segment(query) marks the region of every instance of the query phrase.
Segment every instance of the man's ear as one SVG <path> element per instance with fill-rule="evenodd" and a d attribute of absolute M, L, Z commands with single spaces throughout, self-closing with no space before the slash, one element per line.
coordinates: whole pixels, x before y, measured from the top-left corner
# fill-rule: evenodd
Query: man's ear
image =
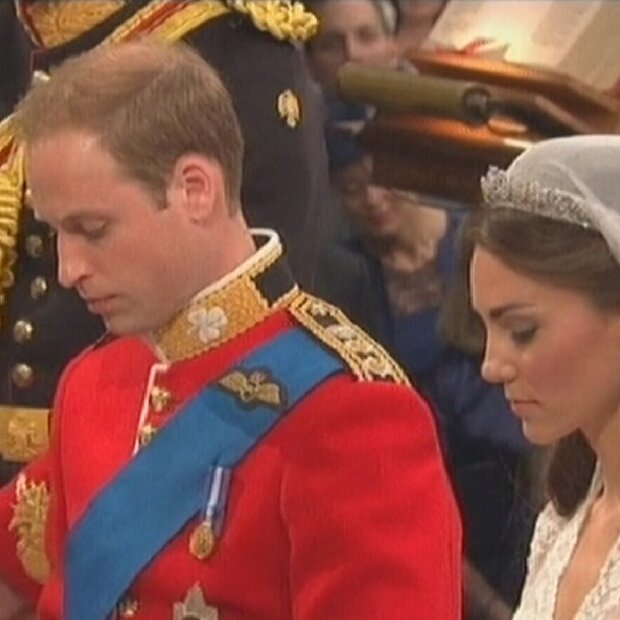
<path fill-rule="evenodd" d="M 211 218 L 219 204 L 224 200 L 225 195 L 222 171 L 220 165 L 213 160 L 197 154 L 188 154 L 180 157 L 175 164 L 169 188 L 169 196 L 170 204 L 177 204 L 184 209 L 193 223 L 205 223 Z"/>

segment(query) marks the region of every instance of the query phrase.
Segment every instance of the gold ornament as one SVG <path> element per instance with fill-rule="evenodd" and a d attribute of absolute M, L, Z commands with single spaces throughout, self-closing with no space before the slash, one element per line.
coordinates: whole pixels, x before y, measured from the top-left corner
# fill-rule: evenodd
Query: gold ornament
<path fill-rule="evenodd" d="M 198 525 L 190 535 L 189 544 L 190 553 L 199 560 L 206 560 L 214 552 L 216 539 L 211 523 L 208 521 L 203 521 Z"/>

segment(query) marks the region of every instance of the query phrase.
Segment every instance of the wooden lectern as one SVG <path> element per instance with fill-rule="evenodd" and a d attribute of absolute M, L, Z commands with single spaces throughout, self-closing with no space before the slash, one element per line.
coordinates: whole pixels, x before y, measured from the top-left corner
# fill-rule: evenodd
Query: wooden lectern
<path fill-rule="evenodd" d="M 420 73 L 407 76 L 411 80 L 423 80 L 430 77 L 483 89 L 487 98 L 484 116 L 475 122 L 442 116 L 441 111 L 447 106 L 437 103 L 438 114 L 433 113 L 431 104 L 424 102 L 422 112 L 413 105 L 408 110 L 406 105 L 391 106 L 389 93 L 379 101 L 371 99 L 367 102 L 377 106 L 379 112 L 367 125 L 359 137 L 374 155 L 375 180 L 380 184 L 474 205 L 479 201 L 479 179 L 490 165 L 505 166 L 528 145 L 548 137 L 594 133 L 616 133 L 620 131 L 620 102 L 569 77 L 551 71 L 459 54 L 439 52 L 416 52 L 408 58 Z M 347 90 L 356 90 L 343 83 L 340 88 L 344 98 L 351 98 Z M 353 99 L 363 100 L 363 94 L 354 94 Z"/>

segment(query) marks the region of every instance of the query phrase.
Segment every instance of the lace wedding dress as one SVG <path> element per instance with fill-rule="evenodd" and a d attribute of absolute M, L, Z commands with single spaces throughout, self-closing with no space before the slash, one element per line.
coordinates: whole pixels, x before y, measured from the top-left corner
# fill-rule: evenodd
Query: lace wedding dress
<path fill-rule="evenodd" d="M 582 526 L 594 499 L 601 491 L 602 482 L 597 470 L 587 498 L 571 518 L 560 517 L 550 503 L 538 517 L 528 560 L 528 572 L 519 607 L 512 620 L 553 620 L 559 581 L 569 562 L 578 541 Z M 573 620 L 620 620 L 620 537 L 610 551 L 602 567 L 597 583 L 584 599 L 576 615 Z"/>

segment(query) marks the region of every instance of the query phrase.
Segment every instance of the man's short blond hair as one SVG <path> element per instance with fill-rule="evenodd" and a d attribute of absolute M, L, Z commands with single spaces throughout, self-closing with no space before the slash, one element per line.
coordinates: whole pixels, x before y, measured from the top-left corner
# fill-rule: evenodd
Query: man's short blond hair
<path fill-rule="evenodd" d="M 99 136 L 102 145 L 132 177 L 139 181 L 163 204 L 171 174 L 179 157 L 190 153 L 203 155 L 218 162 L 222 167 L 227 197 L 233 207 L 240 202 L 243 150 L 241 130 L 230 96 L 215 70 L 185 44 L 167 44 L 143 40 L 106 47 L 100 47 L 68 60 L 54 71 L 50 80 L 37 84 L 24 98 L 16 110 L 15 123 L 18 136 L 28 146 L 64 130 L 85 130 Z"/>

